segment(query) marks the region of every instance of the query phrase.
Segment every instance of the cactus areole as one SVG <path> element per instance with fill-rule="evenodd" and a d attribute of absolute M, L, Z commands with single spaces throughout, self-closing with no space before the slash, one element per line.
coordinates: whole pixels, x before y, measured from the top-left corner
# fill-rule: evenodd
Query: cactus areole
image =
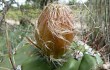
<path fill-rule="evenodd" d="M 71 11 L 69 7 L 64 5 L 58 4 L 51 4 L 47 5 L 41 14 L 38 20 L 38 24 L 37 22 L 35 32 L 35 37 L 37 44 L 43 53 L 48 56 L 53 56 L 51 57 L 57 58 L 64 54 L 66 52 L 70 45 L 73 40 L 74 36 L 74 31 L 73 24 L 72 19 L 73 21 L 73 16 Z"/>

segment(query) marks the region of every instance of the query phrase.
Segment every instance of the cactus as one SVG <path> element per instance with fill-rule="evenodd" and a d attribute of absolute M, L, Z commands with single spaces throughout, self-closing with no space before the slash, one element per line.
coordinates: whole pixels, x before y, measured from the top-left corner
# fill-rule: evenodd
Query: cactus
<path fill-rule="evenodd" d="M 63 59 L 67 62 L 62 62 L 61 67 L 60 65 L 58 66 L 54 69 L 52 68 L 54 68 L 53 64 L 48 62 L 46 59 L 47 58 L 39 57 L 35 57 L 35 56 L 30 59 L 25 63 L 23 65 L 23 70 L 30 70 L 31 68 L 35 68 L 32 70 L 37 70 L 35 69 L 40 70 L 97 70 L 102 66 L 103 62 L 99 54 L 97 54 L 99 53 L 95 51 L 94 50 L 91 51 L 89 51 L 87 50 L 91 48 L 88 46 L 88 49 L 85 49 L 85 46 L 87 46 L 86 44 L 84 45 L 78 44 L 77 42 L 73 42 L 71 46 L 71 48 L 74 50 L 68 50 L 69 54 L 68 52 L 67 55 L 63 56 L 65 57 L 61 59 Z M 76 53 L 75 50 L 79 52 L 80 50 L 83 54 L 84 55 L 80 57 L 76 57 L 76 56 L 80 56 L 80 54 L 73 54 Z M 92 52 L 93 51 L 95 52 L 92 54 Z"/>
<path fill-rule="evenodd" d="M 29 47 L 31 46 L 26 44 L 23 46 L 18 48 L 21 48 L 17 50 L 16 54 L 14 54 L 16 65 L 19 69 L 19 65 L 20 66 L 22 70 L 97 70 L 103 63 L 103 62 L 100 56 L 97 51 L 94 50 L 89 46 L 81 41 L 75 42 L 73 41 L 74 37 L 75 34 L 73 25 L 72 20 L 73 14 L 72 16 L 71 11 L 67 6 L 63 5 L 55 4 L 49 4 L 44 10 L 39 18 L 38 23 L 35 28 L 35 35 L 36 43 L 35 43 L 28 39 L 36 48 L 36 50 L 34 49 L 36 51 L 33 51 L 32 47 Z M 4 64 L 0 64 L 4 67 L 3 65 L 9 67 L 10 64 L 6 63 Z M 34 54 L 34 52 L 37 53 L 38 54 Z M 7 61 L 7 59 L 3 60 L 6 61 Z"/>
<path fill-rule="evenodd" d="M 73 56 L 70 56 L 67 62 L 66 63 L 65 62 L 63 66 L 58 69 L 59 70 L 97 70 L 103 65 L 103 61 L 100 56 L 99 53 L 93 50 L 89 51 L 87 50 L 91 49 L 88 45 L 83 43 L 84 42 L 79 41 L 84 44 L 80 44 L 77 42 L 73 42 L 71 47 L 75 49 L 76 50 L 83 52 L 83 56 L 79 57 L 80 59 L 77 58 Z M 77 53 L 76 56 L 78 55 Z"/>
<path fill-rule="evenodd" d="M 44 56 L 39 56 L 39 55 L 35 53 L 39 50 L 33 48 L 33 47 L 28 44 L 26 44 L 18 49 L 16 53 L 15 55 L 14 53 L 14 55 L 16 66 L 21 65 L 21 70 L 89 70 L 93 69 L 91 70 L 97 70 L 101 65 L 102 67 L 103 62 L 101 58 L 98 53 L 96 54 L 95 52 L 95 55 L 93 55 L 86 53 L 87 49 L 84 50 L 84 46 L 86 45 L 79 45 L 79 47 L 76 47 L 77 42 L 75 43 L 73 42 L 71 46 L 71 48 L 74 50 L 68 50 L 67 53 L 68 51 L 67 55 L 64 56 L 64 58 L 61 58 L 65 60 L 65 62 L 62 62 L 61 65 L 57 65 L 57 67 L 54 66 L 52 62 L 51 64 L 48 60 L 47 62 L 47 58 L 42 57 Z M 9 60 L 7 58 L 7 54 L 5 58 L 3 55 L 3 59 L 4 59 L 2 63 L 0 63 L 0 66 L 8 68 L 12 69 L 11 68 L 11 66 Z M 79 50 L 84 53 L 83 54 L 83 56 L 76 58 L 77 55 L 74 56 L 75 50 Z M 82 49 L 83 46 L 83 51 L 81 49 Z M 59 62 L 58 60 L 57 62 Z"/>
<path fill-rule="evenodd" d="M 74 31 L 74 27 L 72 22 L 73 16 L 71 13 L 71 11 L 68 6 L 63 5 L 59 4 L 49 4 L 43 11 L 40 16 L 38 20 L 38 24 L 36 24 L 35 31 L 35 37 L 37 44 L 35 46 L 40 49 L 41 52 L 44 57 L 40 57 L 38 61 L 40 61 L 40 59 L 45 58 L 41 61 L 43 62 L 44 61 L 48 63 L 46 64 L 50 66 L 50 69 L 48 69 L 48 66 L 46 67 L 45 63 L 39 64 L 42 62 L 38 63 L 41 68 L 45 67 L 45 69 L 44 70 L 92 70 L 90 69 L 94 70 L 98 69 L 103 63 L 103 62 L 97 52 L 93 50 L 86 44 L 81 41 L 75 42 L 73 42 L 74 36 L 75 35 Z M 58 61 L 59 59 L 64 60 L 66 62 Z M 47 60 L 49 59 L 51 61 L 46 61 L 47 58 Z M 39 70 L 43 70 L 43 69 L 39 69 L 39 66 L 38 68 Z"/>

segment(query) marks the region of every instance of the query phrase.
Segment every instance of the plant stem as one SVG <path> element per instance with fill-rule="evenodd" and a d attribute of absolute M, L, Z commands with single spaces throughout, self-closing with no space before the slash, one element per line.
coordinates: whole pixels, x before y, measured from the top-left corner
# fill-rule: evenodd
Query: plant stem
<path fill-rule="evenodd" d="M 8 27 L 6 23 L 6 41 L 7 45 L 6 43 L 7 46 L 9 59 L 12 66 L 14 70 L 16 70 L 16 66 L 13 61 L 11 51 L 11 47 L 9 38 L 8 33 Z"/>

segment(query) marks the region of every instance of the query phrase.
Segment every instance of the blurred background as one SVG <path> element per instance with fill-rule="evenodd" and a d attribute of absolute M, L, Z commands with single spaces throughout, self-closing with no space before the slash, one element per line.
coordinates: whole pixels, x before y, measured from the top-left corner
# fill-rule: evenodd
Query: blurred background
<path fill-rule="evenodd" d="M 73 19 L 74 27 L 76 31 L 76 35 L 75 40 L 81 40 L 85 42 L 93 48 L 97 50 L 103 54 L 103 56 L 102 56 L 106 62 L 108 59 L 109 56 L 110 58 L 109 52 L 110 54 L 110 0 L 0 0 L 0 63 L 2 63 L 3 59 L 3 55 L 6 55 L 8 50 L 7 47 L 7 41 L 9 42 L 8 45 L 10 45 L 12 49 L 11 53 L 15 53 L 15 49 L 17 46 L 17 48 L 22 46 L 27 43 L 26 39 L 25 38 L 26 36 L 30 37 L 34 40 L 33 34 L 34 32 L 34 24 L 37 23 L 37 20 L 44 7 L 49 3 L 57 3 L 69 5 L 72 10 L 74 16 Z"/>

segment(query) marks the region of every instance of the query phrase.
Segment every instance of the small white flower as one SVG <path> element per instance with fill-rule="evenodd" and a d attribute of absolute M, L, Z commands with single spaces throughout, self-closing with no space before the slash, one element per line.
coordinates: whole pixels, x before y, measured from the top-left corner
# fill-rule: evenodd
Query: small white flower
<path fill-rule="evenodd" d="M 102 55 L 98 52 L 96 53 L 100 56 Z"/>
<path fill-rule="evenodd" d="M 21 70 L 21 65 L 18 65 L 16 69 L 17 70 Z"/>
<path fill-rule="evenodd" d="M 85 43 L 81 41 L 79 41 L 77 42 L 78 46 L 80 45 L 84 45 Z"/>
<path fill-rule="evenodd" d="M 87 52 L 85 52 L 85 54 L 90 54 Z"/>
<path fill-rule="evenodd" d="M 90 48 L 86 51 L 90 53 L 92 52 L 92 48 Z"/>
<path fill-rule="evenodd" d="M 79 51 L 75 51 L 74 55 L 73 53 L 74 57 L 75 58 L 79 60 L 83 57 L 83 53 Z"/>
<path fill-rule="evenodd" d="M 79 47 L 80 45 L 85 47 L 86 50 L 89 49 L 90 46 L 85 43 L 82 41 L 78 41 L 77 43 Z"/>
<path fill-rule="evenodd" d="M 90 47 L 87 51 L 86 53 L 85 51 L 85 54 L 89 54 L 90 55 L 95 56 L 95 51 L 91 48 Z"/>
<path fill-rule="evenodd" d="M 90 46 L 86 44 L 84 46 L 86 50 L 89 49 Z"/>
<path fill-rule="evenodd" d="M 93 54 L 93 56 L 97 56 L 97 54 Z"/>

